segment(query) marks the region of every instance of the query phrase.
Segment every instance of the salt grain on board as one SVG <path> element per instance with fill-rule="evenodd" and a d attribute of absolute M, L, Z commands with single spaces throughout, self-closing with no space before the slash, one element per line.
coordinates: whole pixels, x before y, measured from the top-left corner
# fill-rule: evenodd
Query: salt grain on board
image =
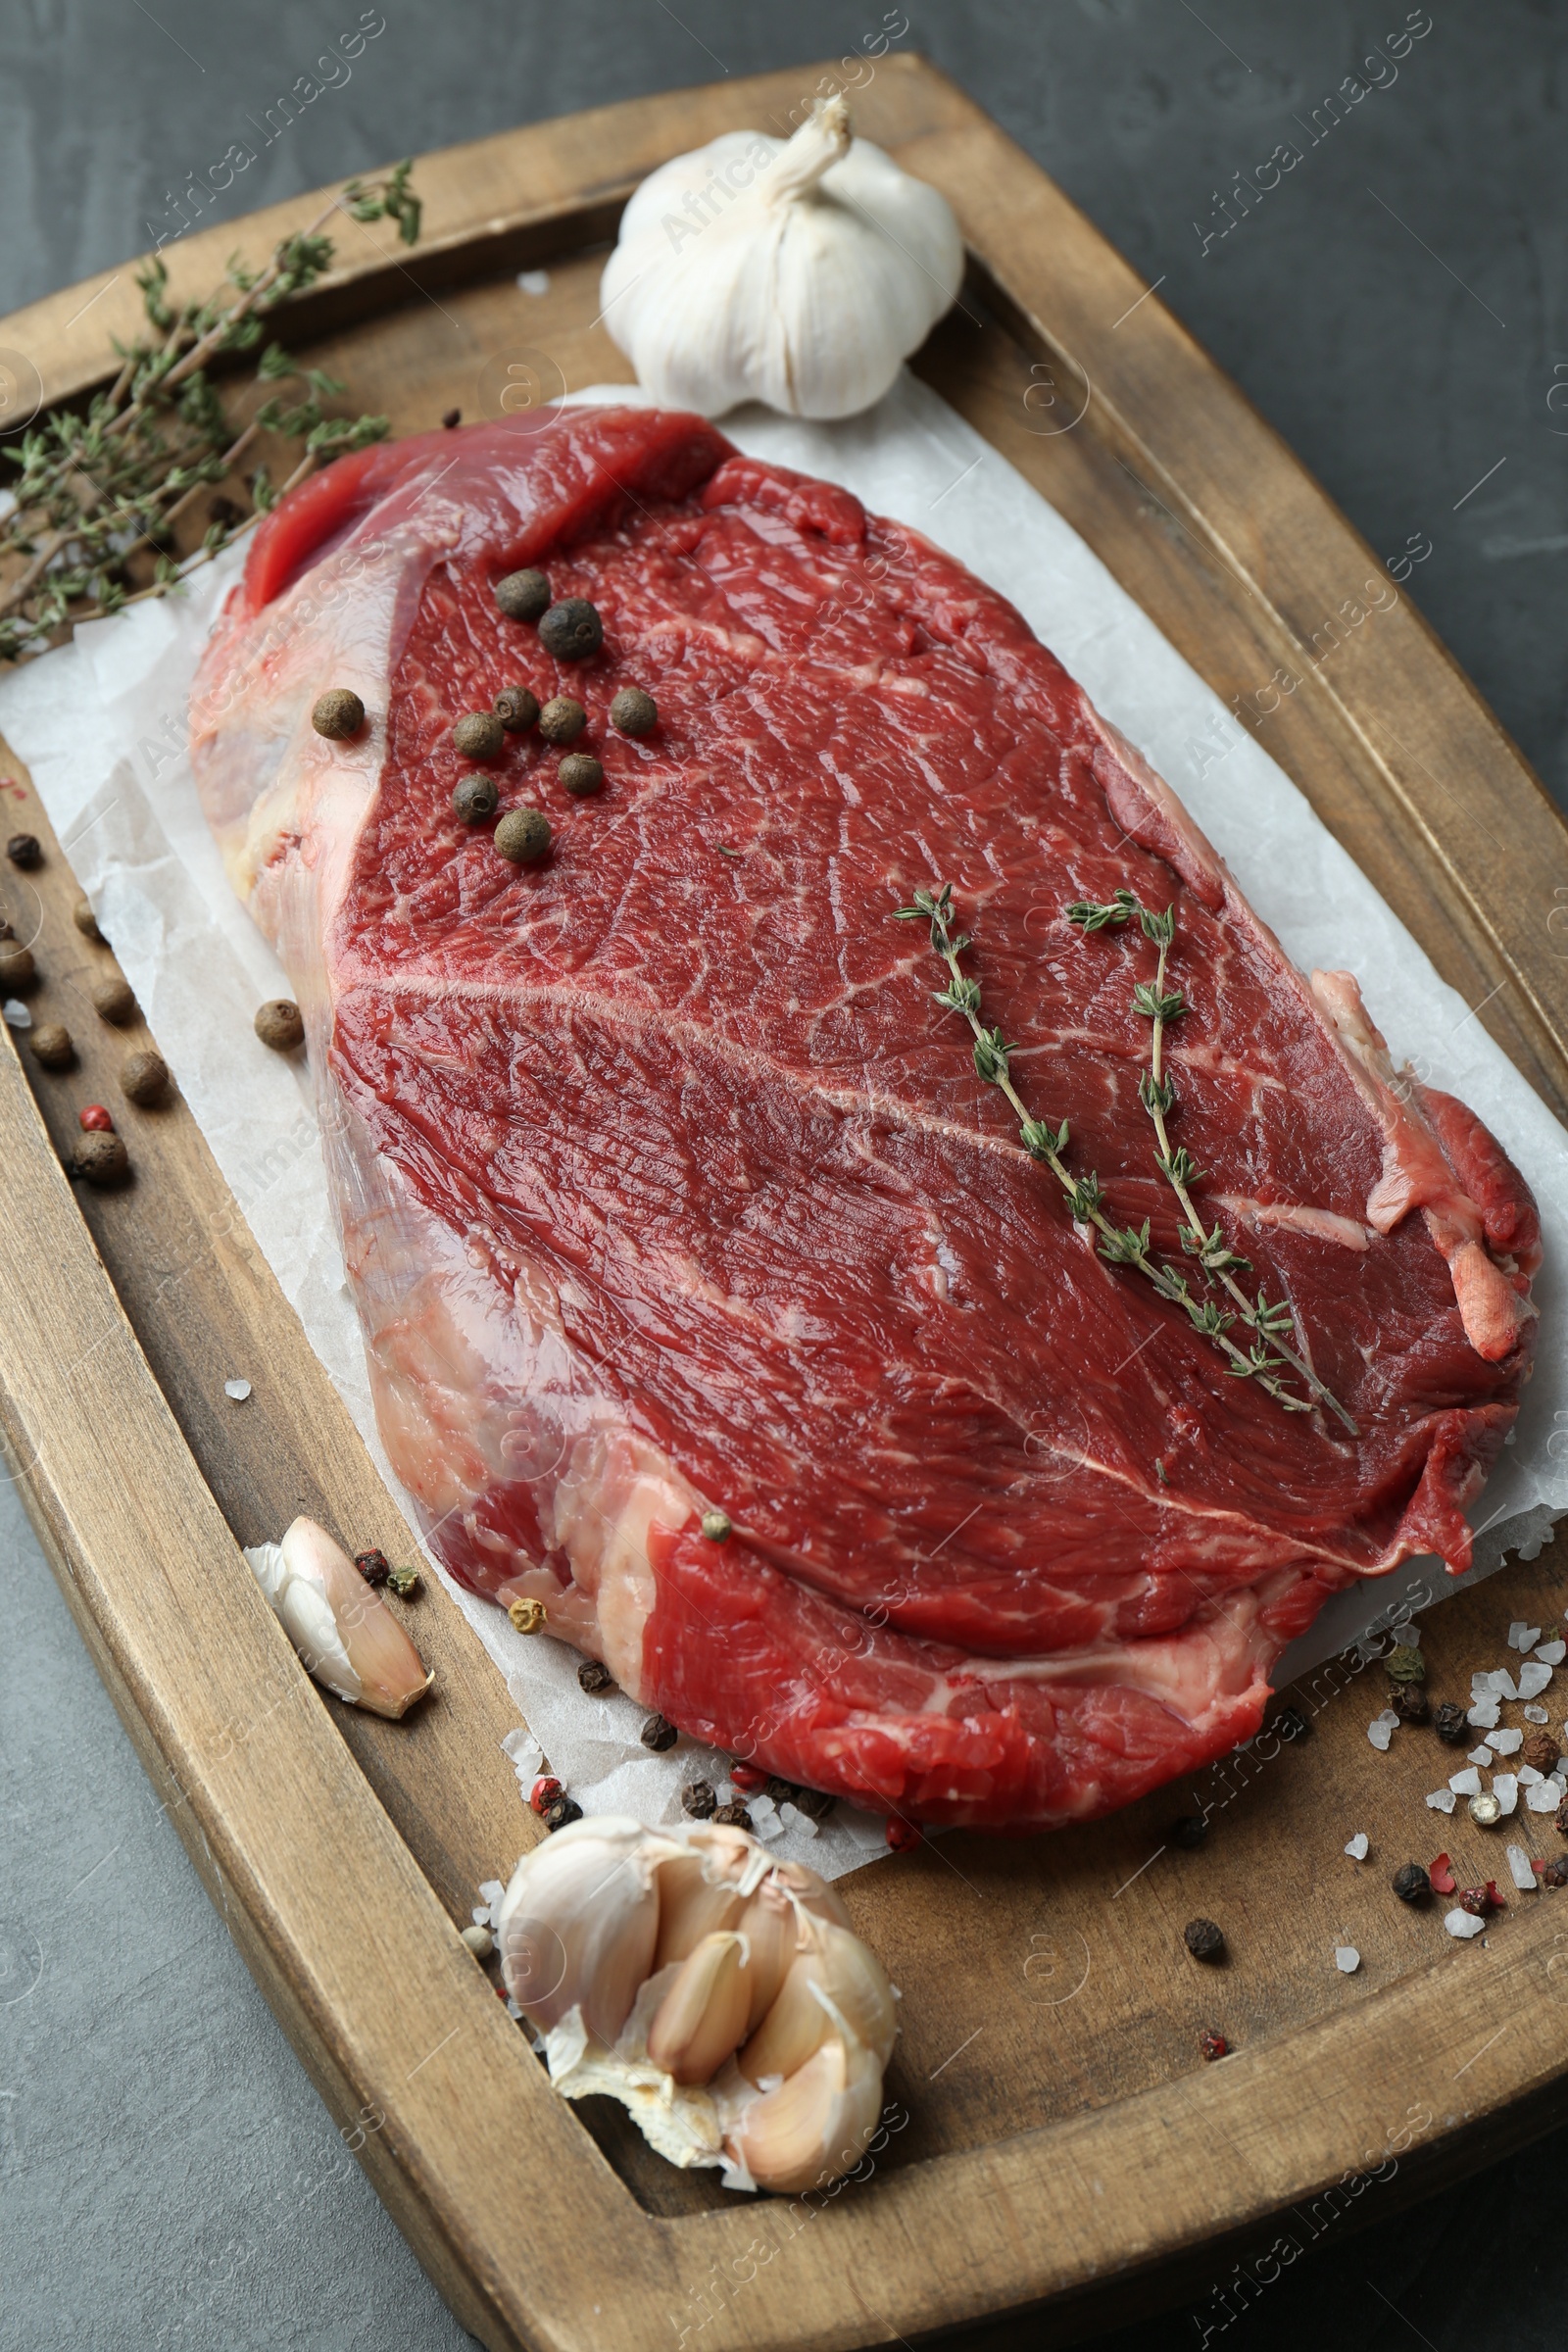
<path fill-rule="evenodd" d="M 1480 1793 L 1481 1784 L 1479 1771 L 1474 1766 L 1469 1766 L 1449 1777 L 1448 1788 L 1457 1795 L 1469 1796 Z"/>
<path fill-rule="evenodd" d="M 1523 1732 L 1517 1729 L 1498 1729 L 1491 1734 L 1491 1745 L 1498 1754 L 1510 1755 L 1518 1751 L 1523 1741 Z"/>
<path fill-rule="evenodd" d="M 1519 1696 L 1526 1700 L 1536 1699 L 1548 1688 L 1552 1680 L 1553 1670 L 1549 1663 L 1531 1658 L 1522 1665 L 1519 1676 Z"/>
<path fill-rule="evenodd" d="M 1510 1843 L 1506 1849 L 1507 1858 L 1514 1885 L 1521 1891 L 1536 1891 L 1537 1883 L 1530 1859 L 1523 1849 Z"/>
<path fill-rule="evenodd" d="M 1559 1637 L 1537 1644 L 1535 1655 L 1544 1663 L 1554 1666 L 1560 1664 L 1568 1654 L 1568 1642 Z"/>
<path fill-rule="evenodd" d="M 1344 1849 L 1346 1854 L 1358 1861 L 1364 1860 L 1369 1850 L 1369 1838 L 1366 1833 L 1357 1833 L 1348 1840 Z"/>
<path fill-rule="evenodd" d="M 1533 1724 L 1546 1724 L 1549 1720 L 1548 1710 L 1537 1702 L 1525 1706 L 1523 1710 L 1525 1720 Z"/>
<path fill-rule="evenodd" d="M 1513 1774 L 1499 1773 L 1494 1776 L 1491 1792 L 1497 1798 L 1501 1816 L 1511 1815 L 1516 1809 L 1519 1782 Z"/>
<path fill-rule="evenodd" d="M 1355 1972 L 1360 1967 L 1360 1954 L 1355 1947 L 1348 1945 L 1336 1947 L 1335 1954 L 1336 1965 L 1340 1972 L 1348 1975 Z"/>
<path fill-rule="evenodd" d="M 1446 1915 L 1444 1924 L 1450 1936 L 1460 1939 L 1467 1939 L 1482 1933 L 1485 1926 L 1484 1920 L 1456 1907 Z"/>
<path fill-rule="evenodd" d="M 1456 1799 L 1453 1790 L 1446 1788 L 1428 1793 L 1425 1800 L 1427 1807 L 1450 1814 L 1454 1810 Z"/>
<path fill-rule="evenodd" d="M 1517 1770 L 1517 1778 L 1520 1786 L 1528 1787 L 1539 1783 L 1544 1776 L 1536 1768 L 1528 1764 L 1521 1764 Z"/>
<path fill-rule="evenodd" d="M 1487 1696 L 1478 1700 L 1467 1712 L 1466 1720 L 1472 1728 L 1489 1731 L 1498 1724 L 1500 1711 L 1499 1702 L 1494 1696 Z"/>
<path fill-rule="evenodd" d="M 1491 1746 L 1481 1745 L 1469 1752 L 1468 1761 L 1482 1768 L 1489 1768 L 1495 1762 Z"/>
<path fill-rule="evenodd" d="M 1396 1717 L 1392 1720 L 1386 1713 L 1373 1720 L 1368 1727 L 1367 1736 L 1370 1742 L 1379 1752 L 1387 1752 L 1390 1747 L 1394 1730 L 1398 1722 Z"/>
<path fill-rule="evenodd" d="M 1507 1636 L 1508 1647 L 1524 1652 L 1532 1648 L 1541 1638 L 1543 1629 L 1539 1627 L 1530 1629 L 1524 1621 L 1515 1621 L 1509 1625 Z"/>
<path fill-rule="evenodd" d="M 1554 1776 L 1550 1776 L 1526 1789 L 1526 1804 L 1528 1809 L 1537 1813 L 1552 1813 L 1562 1800 L 1563 1783 Z"/>
<path fill-rule="evenodd" d="M 224 1382 L 224 1393 L 227 1397 L 236 1402 L 243 1402 L 252 1396 L 252 1385 L 242 1378 L 232 1378 Z"/>
<path fill-rule="evenodd" d="M 7 1000 L 3 1006 L 3 1017 L 6 1025 L 22 1032 L 32 1027 L 32 1016 L 26 1005 L 17 1000 Z"/>

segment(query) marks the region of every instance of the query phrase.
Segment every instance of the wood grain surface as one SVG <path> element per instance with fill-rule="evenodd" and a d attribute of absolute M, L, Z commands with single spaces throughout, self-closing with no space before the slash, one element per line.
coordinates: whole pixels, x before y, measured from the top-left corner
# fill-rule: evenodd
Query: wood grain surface
<path fill-rule="evenodd" d="M 0 1416 L 13 1465 L 88 1643 L 215 1899 L 359 2156 L 462 2321 L 491 2346 L 857 2346 L 1009 2314 L 1067 2342 L 1133 2299 L 1204 2293 L 1280 2220 L 1393 2200 L 1541 2127 L 1567 2061 L 1568 1896 L 1524 1895 L 1476 1946 L 1452 1946 L 1435 1910 L 1396 1902 L 1390 1873 L 1448 1843 L 1464 1880 L 1504 1875 L 1499 1838 L 1422 1805 L 1460 1758 L 1411 1728 L 1381 1757 L 1364 1737 L 1386 1694 L 1378 1667 L 1340 1661 L 1290 1696 L 1308 1725 L 1091 1828 L 1031 1841 L 952 1835 L 844 1882 L 846 1899 L 905 1994 L 886 2142 L 862 2179 L 815 2202 L 743 2201 L 652 2160 L 616 2112 L 564 2109 L 456 1936 L 480 1878 L 506 1874 L 533 1832 L 498 1744 L 516 1713 L 458 1609 L 436 1589 L 406 1608 L 407 1626 L 438 1675 L 433 1698 L 399 1726 L 325 1700 L 304 1677 L 236 1552 L 307 1508 L 350 1543 L 407 1554 L 411 1540 L 179 1100 L 140 1112 L 118 1095 L 119 1062 L 144 1033 L 100 1023 L 85 991 L 110 955 L 73 927 L 75 884 L 14 760 L 4 826 L 45 839 L 42 870 L 0 879 L 5 913 L 38 957 L 32 1014 L 72 1028 L 79 1060 L 59 1075 L 0 1054 Z M 1568 866 L 1556 812 L 1406 598 L 1363 624 L 1328 621 L 1382 567 L 1236 392 L 1052 183 L 930 68 L 890 57 L 855 100 L 858 125 L 949 193 L 974 257 L 962 303 L 920 355 L 919 371 L 1047 494 L 1227 702 L 1293 675 L 1275 710 L 1241 709 L 1445 972 L 1554 1108 L 1568 1101 L 1568 987 L 1550 925 Z M 604 110 L 422 161 L 430 241 L 408 265 L 358 249 L 281 330 L 401 432 L 487 411 L 511 356 L 571 386 L 628 376 L 597 315 L 601 242 L 628 186 L 662 158 L 737 123 L 786 129 L 825 72 L 816 68 Z M 1568 1597 L 1551 1550 L 1428 1619 L 1434 1695 L 1463 1695 L 1516 1615 L 1547 1623 Z M 51 398 L 90 386 L 136 320 L 127 272 L 79 319 L 88 285 L 6 320 L 0 341 L 32 354 Z M 123 1191 L 73 1196 L 59 1165 L 87 1100 L 112 1103 L 136 1171 Z M 173 248 L 176 286 L 204 289 L 237 242 L 256 252 L 320 208 L 308 198 Z M 1224 1924 L 1231 1957 L 1210 1971 L 1188 1959 L 1179 1931 L 1198 1912 Z M 1210 1812 L 1200 1847 L 1171 1842 L 1173 1815 Z M 1507 1833 L 1558 1848 L 1549 1821 L 1526 1816 Z M 519 295 L 521 267 L 549 266 L 548 293 Z M 1222 2031 L 1235 2054 L 1204 2066 L 1203 2030 Z M 1364 1867 L 1341 1851 L 1356 1829 L 1373 1840 Z M 255 1394 L 235 1407 L 221 1385 L 238 1370 Z"/>

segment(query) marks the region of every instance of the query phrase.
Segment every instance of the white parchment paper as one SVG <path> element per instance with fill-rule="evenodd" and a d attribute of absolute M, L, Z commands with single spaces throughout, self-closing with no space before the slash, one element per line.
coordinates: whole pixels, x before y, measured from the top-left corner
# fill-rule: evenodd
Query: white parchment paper
<path fill-rule="evenodd" d="M 740 448 L 847 485 L 871 509 L 919 529 L 1009 598 L 1099 705 L 1176 788 L 1298 965 L 1352 969 L 1396 1057 L 1469 1102 L 1516 1158 L 1541 1202 L 1546 1258 L 1535 1288 L 1542 1317 L 1537 1368 L 1512 1441 L 1477 1508 L 1478 1565 L 1460 1581 L 1426 1560 L 1338 1596 L 1282 1662 L 1276 1681 L 1495 1569 L 1512 1546 L 1532 1557 L 1567 1499 L 1568 1367 L 1563 1302 L 1568 1251 L 1568 1137 L 1256 740 L 1238 723 L 1056 512 L 937 396 L 906 374 L 875 410 L 850 422 L 820 426 L 746 410 L 722 424 Z M 231 893 L 202 815 L 184 750 L 189 682 L 214 613 L 241 562 L 238 553 L 199 575 L 190 592 L 77 630 L 73 643 L 0 680 L 0 731 L 30 771 L 61 840 L 252 1231 L 394 1493 L 373 1422 L 360 1336 L 334 1237 L 308 1073 L 256 1047 L 251 1022 L 258 1003 L 290 991 L 282 968 Z M 506 1681 L 528 1730 L 509 1744 L 525 1785 L 541 1747 L 587 1810 L 626 1810 L 651 1823 L 678 1817 L 678 1787 L 701 1771 L 722 1784 L 722 1763 L 687 1742 L 661 1758 L 638 1744 L 639 1711 L 622 1695 L 588 1699 L 576 1685 L 574 1652 L 515 1634 L 501 1611 L 448 1584 Z M 841 1806 L 816 1837 L 797 1821 L 777 1844 L 834 1876 L 884 1850 L 880 1823 Z M 636 398 L 621 386 L 578 398 Z"/>

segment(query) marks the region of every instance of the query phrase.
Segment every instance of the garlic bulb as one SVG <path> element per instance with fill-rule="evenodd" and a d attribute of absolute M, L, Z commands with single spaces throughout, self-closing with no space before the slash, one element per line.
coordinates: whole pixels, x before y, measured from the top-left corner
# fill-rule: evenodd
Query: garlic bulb
<path fill-rule="evenodd" d="M 963 267 L 963 247 L 951 207 L 937 190 L 906 173 L 882 150 L 852 136 L 847 101 L 840 95 L 821 104 L 787 143 L 759 133 L 731 132 L 661 168 L 639 186 L 627 206 L 601 289 L 605 323 L 658 403 L 716 416 L 751 399 L 791 415 L 823 419 L 857 414 L 878 399 L 957 293 Z"/>
<path fill-rule="evenodd" d="M 558 1833 L 520 1861 L 498 1910 L 496 1932 L 506 1988 L 543 2037 L 554 2087 L 570 2099 L 606 2092 L 622 2101 L 656 2149 L 680 2166 L 721 2166 L 728 2185 L 793 2191 L 829 2182 L 857 2165 L 879 2124 L 883 2075 L 896 2035 L 895 1994 L 879 1962 L 852 1930 L 842 1902 L 816 1874 L 797 1863 L 775 1864 L 760 1841 L 745 1832 L 709 1823 L 666 1834 L 615 1816 L 584 1819 Z"/>
<path fill-rule="evenodd" d="M 291 1524 L 279 1544 L 246 1547 L 244 1556 L 311 1676 L 336 1696 L 384 1716 L 400 1719 L 434 1681 L 396 1619 L 327 1532 L 303 1515 Z"/>

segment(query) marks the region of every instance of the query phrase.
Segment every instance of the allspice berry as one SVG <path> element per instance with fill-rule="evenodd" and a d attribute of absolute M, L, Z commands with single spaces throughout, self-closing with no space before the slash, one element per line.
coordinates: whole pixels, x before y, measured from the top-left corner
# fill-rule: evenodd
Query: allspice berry
<path fill-rule="evenodd" d="M 130 1102 L 149 1108 L 161 1102 L 168 1091 L 170 1075 L 166 1062 L 156 1050 L 148 1048 L 135 1051 L 128 1055 L 122 1066 L 120 1080 L 122 1091 Z"/>
<path fill-rule="evenodd" d="M 299 1006 L 290 1000 L 272 1000 L 264 1004 L 256 1013 L 253 1024 L 258 1040 L 272 1051 L 286 1053 L 296 1050 L 304 1041 L 305 1029 Z"/>
<path fill-rule="evenodd" d="M 568 597 L 551 605 L 539 622 L 539 640 L 557 660 L 573 662 L 589 659 L 600 649 L 603 641 L 603 624 L 596 608 L 587 599 Z"/>
<path fill-rule="evenodd" d="M 104 1021 L 117 1025 L 124 1024 L 135 1016 L 137 1008 L 133 993 L 123 975 L 117 970 L 111 970 L 102 974 L 90 984 L 89 994 L 95 1009 Z"/>
<path fill-rule="evenodd" d="M 27 1040 L 32 1054 L 45 1069 L 56 1071 L 68 1069 L 75 1059 L 74 1044 L 69 1030 L 62 1024 L 46 1023 L 32 1029 Z"/>
<path fill-rule="evenodd" d="M 573 740 L 586 725 L 587 714 L 581 704 L 569 697 L 562 696 L 550 699 L 539 712 L 538 723 L 540 733 L 550 743 L 560 745 Z"/>
<path fill-rule="evenodd" d="M 30 950 L 11 940 L 0 941 L 0 988 L 8 992 L 24 990 L 32 984 L 36 976 L 34 959 Z"/>
<path fill-rule="evenodd" d="M 569 755 L 561 761 L 559 773 L 561 782 L 565 791 L 575 799 L 596 796 L 604 787 L 604 771 L 601 762 L 589 755 Z"/>
<path fill-rule="evenodd" d="M 128 1155 L 122 1140 L 113 1132 L 96 1132 L 83 1135 L 74 1148 L 70 1164 L 70 1173 L 86 1179 L 96 1187 L 105 1188 L 122 1182 L 129 1171 Z"/>
<path fill-rule="evenodd" d="M 551 846 L 552 834 L 548 818 L 538 808 L 524 808 L 511 810 L 498 824 L 494 837 L 496 849 L 514 864 L 534 864 L 543 859 Z"/>
<path fill-rule="evenodd" d="M 523 621 L 536 621 L 543 615 L 551 604 L 551 592 L 547 576 L 537 569 L 527 568 L 506 575 L 495 584 L 494 595 L 500 611 L 508 617 Z"/>
<path fill-rule="evenodd" d="M 42 850 L 38 839 L 29 833 L 18 833 L 8 838 L 6 845 L 6 857 L 18 869 L 32 870 L 42 864 Z"/>
<path fill-rule="evenodd" d="M 103 937 L 90 902 L 83 896 L 75 902 L 73 912 L 73 918 L 77 931 L 90 940 L 101 941 Z"/>
<path fill-rule="evenodd" d="M 476 824 L 494 814 L 499 805 L 499 788 L 492 777 L 477 772 L 462 779 L 454 791 L 452 805 L 456 815 L 466 823 Z"/>
<path fill-rule="evenodd" d="M 454 746 L 463 757 L 479 760 L 493 759 L 503 751 L 505 740 L 505 731 L 500 717 L 493 712 L 474 711 L 462 715 L 453 727 L 452 738 Z"/>
<path fill-rule="evenodd" d="M 629 686 L 619 690 L 612 699 L 610 710 L 611 722 L 621 733 L 634 737 L 643 736 L 652 731 L 658 720 L 658 710 L 653 697 L 640 687 Z"/>
<path fill-rule="evenodd" d="M 312 710 L 312 725 L 318 734 L 330 740 L 347 740 L 358 734 L 365 724 L 366 712 L 362 699 L 350 689 L 333 687 L 318 699 Z"/>
<path fill-rule="evenodd" d="M 494 710 L 503 728 L 510 732 L 525 732 L 535 725 L 540 715 L 540 706 L 537 698 L 526 686 L 510 686 L 503 689 L 495 698 Z"/>

